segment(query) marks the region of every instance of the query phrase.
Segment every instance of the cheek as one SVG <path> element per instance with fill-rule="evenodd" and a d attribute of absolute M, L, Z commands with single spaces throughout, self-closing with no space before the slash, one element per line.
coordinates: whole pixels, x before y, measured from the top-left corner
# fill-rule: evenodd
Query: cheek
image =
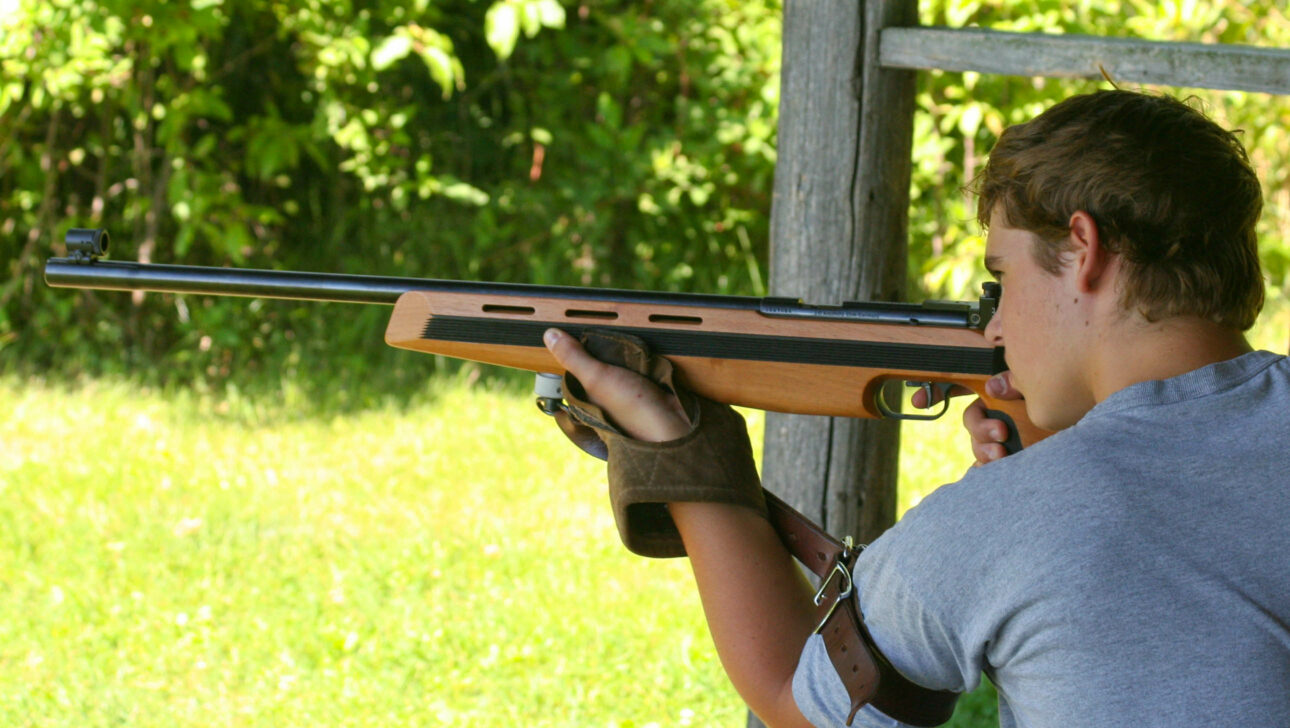
<path fill-rule="evenodd" d="M 1000 327 L 1005 334 L 1011 337 L 1008 343 L 1021 343 L 1011 341 L 1024 331 L 1026 325 L 1024 300 L 1020 290 L 1011 295 L 1005 294 L 1001 299 L 996 314 Z"/>
<path fill-rule="evenodd" d="M 1022 369 L 1026 369 L 1026 363 L 1033 354 L 1037 343 L 1035 339 L 1036 331 L 1035 311 L 1028 307 L 1025 291 L 1018 289 L 1009 294 L 1005 293 L 995 314 L 1005 349 L 1005 360 L 1016 377 L 1019 364 Z"/>

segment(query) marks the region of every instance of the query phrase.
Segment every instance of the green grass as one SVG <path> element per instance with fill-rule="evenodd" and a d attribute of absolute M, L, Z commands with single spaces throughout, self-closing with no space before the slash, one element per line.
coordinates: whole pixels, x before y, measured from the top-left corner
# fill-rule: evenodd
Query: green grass
<path fill-rule="evenodd" d="M 92 380 L 73 387 L 0 377 L 0 724 L 16 726 L 467 726 L 505 724 L 548 726 L 743 725 L 744 710 L 714 656 L 685 560 L 653 561 L 633 556 L 620 547 L 605 498 L 602 464 L 576 452 L 522 394 L 452 383 L 429 387 L 406 402 L 340 415 L 307 406 L 293 387 L 260 396 L 140 390 L 128 383 Z M 958 437 L 955 415 L 943 424 L 909 426 L 903 455 L 908 503 L 933 483 L 954 478 L 967 463 L 945 456 L 947 437 Z M 992 711 L 984 694 L 961 712 Z M 755 441 L 760 441 L 761 416 L 750 413 Z"/>

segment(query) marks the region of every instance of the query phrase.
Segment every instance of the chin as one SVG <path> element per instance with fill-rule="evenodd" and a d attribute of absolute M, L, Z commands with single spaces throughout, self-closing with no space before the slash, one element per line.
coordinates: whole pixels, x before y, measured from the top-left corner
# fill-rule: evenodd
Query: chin
<path fill-rule="evenodd" d="M 1041 407 L 1035 407 L 1027 403 L 1027 413 L 1034 425 L 1053 432 L 1059 431 L 1076 424 L 1082 417 L 1085 412 L 1055 411 L 1050 409 L 1046 411 Z"/>

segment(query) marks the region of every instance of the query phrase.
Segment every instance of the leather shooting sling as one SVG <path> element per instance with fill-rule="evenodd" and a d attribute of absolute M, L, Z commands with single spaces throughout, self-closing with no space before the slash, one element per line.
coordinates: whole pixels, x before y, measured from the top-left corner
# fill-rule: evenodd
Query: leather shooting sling
<path fill-rule="evenodd" d="M 951 718 L 959 693 L 930 690 L 908 680 L 895 669 L 872 641 L 858 608 L 858 602 L 852 581 L 852 570 L 862 547 L 856 548 L 848 537 L 843 543 L 831 536 L 819 526 L 770 492 L 763 489 L 768 509 L 768 518 L 788 551 L 821 581 L 814 601 L 824 615 L 816 631 L 821 634 L 830 660 L 848 694 L 851 708 L 846 722 L 849 727 L 862 706 L 870 703 L 887 716 L 913 726 L 939 726 Z M 593 429 L 581 424 L 557 406 L 556 392 L 543 393 L 539 384 L 538 406 L 543 412 L 553 415 L 564 434 L 584 451 L 603 460 L 607 459 L 607 449 Z"/>

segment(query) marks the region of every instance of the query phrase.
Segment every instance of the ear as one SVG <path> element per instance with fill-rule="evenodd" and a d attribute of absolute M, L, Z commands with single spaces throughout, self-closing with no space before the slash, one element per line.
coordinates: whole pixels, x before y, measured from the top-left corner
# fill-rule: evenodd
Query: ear
<path fill-rule="evenodd" d="M 1072 214 L 1069 223 L 1068 253 L 1077 286 L 1081 292 L 1090 293 L 1108 285 L 1113 255 L 1103 247 L 1097 223 L 1090 214 L 1081 209 Z"/>

